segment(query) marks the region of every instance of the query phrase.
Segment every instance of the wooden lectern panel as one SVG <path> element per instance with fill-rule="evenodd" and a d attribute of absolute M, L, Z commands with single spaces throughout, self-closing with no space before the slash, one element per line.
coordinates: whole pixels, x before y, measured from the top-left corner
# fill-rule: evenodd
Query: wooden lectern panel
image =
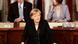
<path fill-rule="evenodd" d="M 7 44 L 7 32 L 5 31 L 0 31 L 0 44 Z"/>

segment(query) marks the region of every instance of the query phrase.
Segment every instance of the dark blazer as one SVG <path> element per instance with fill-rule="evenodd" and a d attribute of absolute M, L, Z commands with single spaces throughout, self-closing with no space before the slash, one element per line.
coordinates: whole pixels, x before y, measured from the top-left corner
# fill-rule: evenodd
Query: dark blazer
<path fill-rule="evenodd" d="M 19 17 L 18 4 L 16 1 L 15 3 L 11 4 L 10 8 L 9 9 L 8 21 L 13 22 L 14 22 L 15 19 Z M 29 14 L 32 8 L 32 4 L 28 2 L 24 1 L 24 5 L 23 10 L 24 12 L 23 13 L 25 21 L 29 20 L 30 19 Z"/>
<path fill-rule="evenodd" d="M 49 31 L 50 29 L 47 21 L 43 20 L 44 21 L 40 21 L 39 26 L 37 32 L 36 30 L 34 22 L 32 21 L 27 22 L 25 28 L 23 35 L 22 41 L 23 41 L 27 40 L 27 44 L 39 44 L 37 43 L 44 44 L 48 44 L 49 40 Z"/>

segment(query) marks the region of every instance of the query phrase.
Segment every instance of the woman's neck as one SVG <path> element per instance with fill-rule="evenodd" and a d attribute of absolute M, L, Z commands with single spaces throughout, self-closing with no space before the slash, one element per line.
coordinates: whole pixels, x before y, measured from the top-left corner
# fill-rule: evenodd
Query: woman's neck
<path fill-rule="evenodd" d="M 60 5 L 62 4 L 58 4 L 58 5 L 55 6 L 57 7 L 62 6 Z"/>
<path fill-rule="evenodd" d="M 40 22 L 35 22 L 34 20 L 35 25 L 38 25 L 39 23 Z"/>
<path fill-rule="evenodd" d="M 61 8 L 61 4 L 60 4 L 56 6 L 55 5 L 55 9 L 60 9 Z"/>

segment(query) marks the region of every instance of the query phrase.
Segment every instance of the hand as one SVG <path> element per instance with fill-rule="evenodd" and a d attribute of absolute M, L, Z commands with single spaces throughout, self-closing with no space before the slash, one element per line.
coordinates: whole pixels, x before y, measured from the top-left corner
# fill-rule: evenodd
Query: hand
<path fill-rule="evenodd" d="M 64 22 L 64 20 L 52 20 L 52 22 Z"/>
<path fill-rule="evenodd" d="M 59 20 L 52 20 L 52 22 L 57 22 Z"/>
<path fill-rule="evenodd" d="M 58 20 L 58 22 L 64 22 L 64 20 Z"/>
<path fill-rule="evenodd" d="M 21 44 L 24 44 L 24 42 L 21 42 Z"/>
<path fill-rule="evenodd" d="M 16 18 L 14 22 L 19 22 L 23 19 L 20 17 L 18 18 Z"/>

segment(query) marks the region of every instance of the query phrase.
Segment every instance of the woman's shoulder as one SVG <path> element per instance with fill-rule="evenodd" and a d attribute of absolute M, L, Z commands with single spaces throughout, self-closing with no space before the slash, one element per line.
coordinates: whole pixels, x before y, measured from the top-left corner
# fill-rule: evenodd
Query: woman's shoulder
<path fill-rule="evenodd" d="M 47 20 L 42 20 L 42 23 L 47 24 L 48 23 Z"/>
<path fill-rule="evenodd" d="M 32 20 L 28 21 L 27 20 L 26 25 L 31 25 L 35 22 Z"/>
<path fill-rule="evenodd" d="M 47 20 L 44 20 L 44 22 L 47 22 Z"/>

